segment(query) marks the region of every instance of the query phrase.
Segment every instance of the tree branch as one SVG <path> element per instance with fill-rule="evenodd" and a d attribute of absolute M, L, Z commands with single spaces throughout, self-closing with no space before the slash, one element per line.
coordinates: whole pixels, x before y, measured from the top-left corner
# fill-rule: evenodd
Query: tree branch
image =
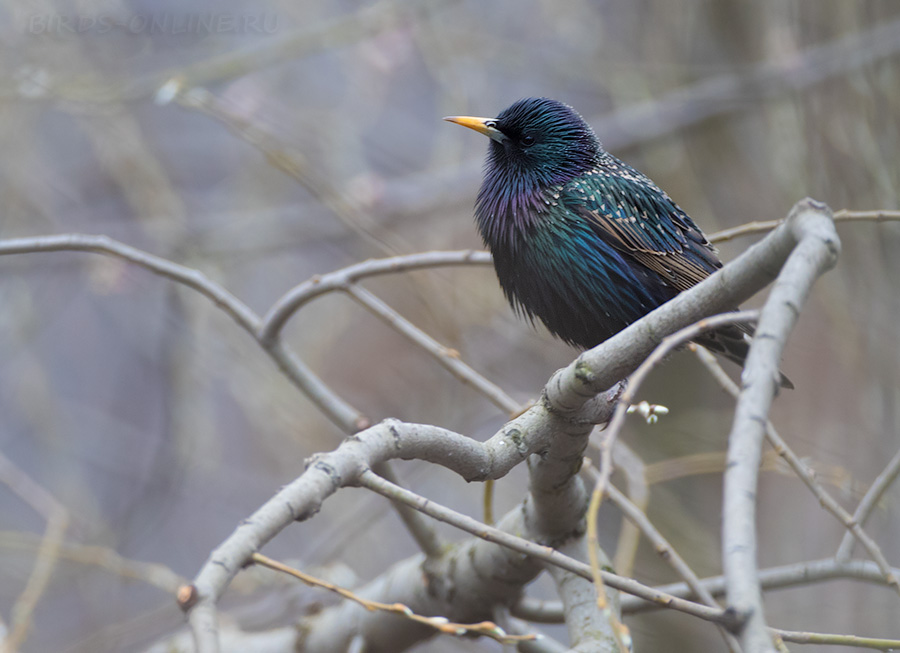
<path fill-rule="evenodd" d="M 817 480 L 814 473 L 788 445 L 775 428 L 773 423 L 767 419 L 765 426 L 765 436 L 777 455 L 781 457 L 813 494 L 822 506 L 837 519 L 848 530 L 844 539 L 856 540 L 860 542 L 881 570 L 887 583 L 900 592 L 900 584 L 879 546 L 862 528 L 862 519 L 850 515 L 837 500 L 833 498 Z M 715 357 L 703 348 L 698 347 L 695 351 L 702 362 L 725 390 L 735 398 L 739 397 L 740 391 L 736 384 L 725 374 Z M 899 452 L 866 495 L 871 496 L 873 491 L 880 496 L 890 483 L 891 474 L 900 472 L 900 454 Z M 867 501 L 865 496 L 857 511 L 862 515 L 869 509 L 863 505 Z M 898 469 L 892 469 L 892 465 L 896 465 Z"/>
<path fill-rule="evenodd" d="M 789 232 L 798 245 L 786 262 L 762 310 L 758 327 L 742 375 L 742 392 L 737 404 L 734 421 L 730 436 L 724 486 L 723 521 L 723 563 L 728 585 L 728 605 L 740 614 L 746 614 L 748 618 L 739 635 L 744 653 L 761 653 L 774 650 L 764 617 L 756 558 L 755 510 L 758 472 L 767 415 L 779 383 L 778 365 L 786 340 L 817 277 L 835 265 L 840 247 L 828 207 L 806 199 L 794 207 L 785 224 L 776 231 Z"/>
<path fill-rule="evenodd" d="M 475 264 L 486 265 L 491 263 L 490 253 L 472 250 L 460 251 L 436 251 L 379 259 L 369 260 L 323 275 L 317 275 L 293 288 L 276 301 L 263 319 L 258 332 L 260 342 L 269 342 L 277 337 L 291 316 L 311 300 L 328 293 L 346 289 L 351 284 L 364 278 L 413 270 L 417 270 L 443 266 Z"/>
<path fill-rule="evenodd" d="M 861 529 L 871 512 L 878 503 L 883 495 L 900 474 L 900 450 L 898 450 L 872 484 L 858 505 L 851 521 Z M 838 561 L 843 562 L 849 559 L 852 553 L 855 533 L 851 530 L 844 535 L 835 556 Z"/>

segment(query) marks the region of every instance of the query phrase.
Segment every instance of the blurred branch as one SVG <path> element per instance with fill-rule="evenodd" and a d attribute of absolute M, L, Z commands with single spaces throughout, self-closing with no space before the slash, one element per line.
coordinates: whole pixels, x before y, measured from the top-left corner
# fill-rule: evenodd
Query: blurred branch
<path fill-rule="evenodd" d="M 900 50 L 900 20 L 894 20 L 861 32 L 848 34 L 823 45 L 811 47 L 792 57 L 762 63 L 742 74 L 726 74 L 714 76 L 664 95 L 657 99 L 619 110 L 592 123 L 600 134 L 610 134 L 602 139 L 610 150 L 629 146 L 682 130 L 712 117 L 740 110 L 761 99 L 797 92 L 896 55 Z"/>
<path fill-rule="evenodd" d="M 431 355 L 438 363 L 464 384 L 473 388 L 508 415 L 521 410 L 521 406 L 498 386 L 473 369 L 459 358 L 459 353 L 442 345 L 426 333 L 407 320 L 375 295 L 351 282 L 344 291 L 358 303 L 380 319 Z"/>
<path fill-rule="evenodd" d="M 728 445 L 728 461 L 725 472 L 723 506 L 723 565 L 728 584 L 728 607 L 748 617 L 739 634 L 741 645 L 745 653 L 760 653 L 773 650 L 772 639 L 766 624 L 757 569 L 756 522 L 756 496 L 760 459 L 768 413 L 779 385 L 778 363 L 790 332 L 813 285 L 819 276 L 836 264 L 840 246 L 828 206 L 806 199 L 796 205 L 782 228 L 795 232 L 797 246 L 786 261 L 761 311 L 758 325 L 742 374 L 742 389 L 738 399 Z"/>
<path fill-rule="evenodd" d="M 698 453 L 675 457 L 646 465 L 647 482 L 652 485 L 701 474 L 721 474 L 726 466 L 727 453 L 723 450 Z M 828 467 L 821 462 L 804 457 L 801 463 L 808 468 L 813 478 L 817 481 L 831 484 L 844 490 L 853 480 L 845 468 L 836 465 Z M 798 476 L 783 454 L 773 450 L 764 452 L 759 471 L 774 472 L 793 478 Z M 727 373 L 722 369 L 722 374 L 727 378 Z M 704 352 L 711 357 L 715 355 L 708 352 Z"/>
<path fill-rule="evenodd" d="M 307 30 L 297 31 L 281 39 L 272 39 L 258 45 L 223 54 L 188 66 L 154 75 L 152 79 L 140 80 L 123 92 L 126 97 L 132 99 L 146 96 L 155 92 L 166 83 L 173 83 L 183 88 L 191 88 L 240 77 L 282 62 L 306 57 L 321 51 L 335 49 L 360 41 L 397 26 L 408 20 L 415 20 L 419 13 L 432 11 L 447 0 L 382 0 L 377 3 L 329 20 L 325 20 Z"/>
<path fill-rule="evenodd" d="M 862 499 L 852 517 L 852 523 L 857 524 L 861 530 L 866 520 L 887 490 L 900 475 L 900 450 L 898 450 L 882 472 L 880 473 Z M 852 553 L 855 533 L 851 530 L 845 533 L 835 557 L 839 561 L 845 561 L 849 559 Z"/>
<path fill-rule="evenodd" d="M 415 20 L 420 13 L 433 11 L 447 0 L 383 0 L 374 4 L 331 19 L 325 19 L 307 29 L 296 30 L 281 38 L 270 38 L 260 43 L 228 52 L 191 64 L 139 77 L 110 83 L 97 83 L 92 77 L 67 79 L 54 84 L 40 78 L 32 79 L 27 94 L 21 91 L 22 84 L 13 84 L 13 92 L 18 99 L 29 100 L 51 98 L 91 104 L 129 102 L 155 96 L 158 103 L 165 103 L 182 89 L 235 79 L 287 61 L 303 58 L 323 51 L 347 46 L 396 27 L 409 20 Z"/>
<path fill-rule="evenodd" d="M 130 262 L 158 275 L 171 279 L 196 291 L 209 299 L 221 310 L 258 341 L 260 345 L 292 382 L 335 423 L 346 431 L 352 432 L 368 424 L 367 419 L 326 385 L 320 378 L 279 341 L 262 340 L 257 334 L 262 325 L 260 318 L 245 304 L 231 293 L 198 270 L 181 265 L 121 243 L 105 236 L 74 234 L 0 240 L 0 255 L 61 251 L 80 251 L 110 255 Z"/>
<path fill-rule="evenodd" d="M 350 199 L 345 189 L 337 188 L 328 180 L 327 174 L 311 162 L 299 151 L 287 147 L 273 135 L 246 119 L 226 109 L 222 102 L 205 88 L 193 88 L 177 94 L 176 99 L 181 107 L 197 111 L 222 123 L 245 142 L 256 148 L 265 155 L 267 161 L 303 186 L 319 202 L 335 215 L 342 224 L 388 256 L 410 248 L 409 244 L 402 240 L 395 234 L 388 236 L 379 234 L 377 222 Z"/>
<path fill-rule="evenodd" d="M 887 651 L 900 650 L 900 640 L 862 637 L 850 635 L 792 631 L 772 628 L 769 630 L 784 641 L 802 644 L 816 644 L 863 648 Z"/>
<path fill-rule="evenodd" d="M 810 490 L 818 500 L 819 504 L 839 520 L 848 531 L 846 535 L 859 541 L 864 547 L 881 570 L 887 583 L 900 592 L 900 585 L 889 564 L 877 543 L 862 529 L 862 521 L 850 515 L 817 481 L 814 474 L 781 437 L 770 420 L 765 419 L 765 437 L 774 450 L 788 465 Z M 699 347 L 694 350 L 703 364 L 712 372 L 714 377 L 727 392 L 736 398 L 740 395 L 737 385 L 726 375 L 713 355 Z"/>
<path fill-rule="evenodd" d="M 636 146 L 679 131 L 713 117 L 735 112 L 756 103 L 761 99 L 794 93 L 900 53 L 900 20 L 894 20 L 865 31 L 844 36 L 824 45 L 812 47 L 787 60 L 762 63 L 743 74 L 717 75 L 673 91 L 647 102 L 632 104 L 589 120 L 608 150 L 614 151 Z M 481 159 L 471 161 L 452 170 L 411 175 L 386 183 L 377 209 L 384 214 L 414 214 L 425 213 L 454 201 L 458 196 L 457 189 L 464 185 L 475 186 L 480 178 Z"/>
<path fill-rule="evenodd" d="M 712 234 L 707 238 L 713 243 L 725 242 L 739 237 L 761 233 L 767 233 L 781 224 L 784 220 L 772 220 L 747 223 L 736 227 L 719 231 Z M 881 210 L 871 211 L 853 211 L 844 209 L 834 213 L 834 222 L 887 222 L 900 221 L 900 211 Z"/>
<path fill-rule="evenodd" d="M 0 451 L 0 481 L 46 520 L 45 532 L 40 541 L 33 566 L 25 586 L 13 604 L 9 629 L 0 640 L 0 650 L 4 653 L 16 653 L 25 641 L 32 623 L 32 617 L 39 601 L 47 587 L 59 556 L 59 549 L 69 522 L 68 511 L 50 493 L 4 455 Z"/>
<path fill-rule="evenodd" d="M 167 566 L 157 563 L 151 563 L 124 558 L 111 548 L 92 545 L 83 545 L 71 542 L 63 541 L 59 547 L 58 555 L 60 559 L 67 560 L 81 564 L 94 566 L 121 577 L 140 581 L 173 595 L 178 587 L 184 584 L 186 580 Z M 0 547 L 7 549 L 34 550 L 40 546 L 41 539 L 32 534 L 14 531 L 0 531 Z"/>

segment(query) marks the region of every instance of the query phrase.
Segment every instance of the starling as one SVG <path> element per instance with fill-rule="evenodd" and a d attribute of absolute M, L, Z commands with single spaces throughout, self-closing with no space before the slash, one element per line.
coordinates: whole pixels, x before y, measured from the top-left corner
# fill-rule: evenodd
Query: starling
<path fill-rule="evenodd" d="M 569 344 L 586 349 L 600 343 L 723 266 L 713 247 L 687 214 L 649 178 L 604 150 L 590 126 L 569 105 L 547 98 L 525 98 L 511 105 L 494 119 L 454 116 L 444 119 L 468 127 L 490 138 L 483 182 L 476 201 L 475 220 L 486 245 L 490 248 L 500 285 L 513 308 L 533 321 L 538 318 L 551 332 Z M 743 366 L 753 331 L 749 325 L 731 325 L 703 335 L 696 342 Z M 794 387 L 782 374 L 781 386 Z"/>

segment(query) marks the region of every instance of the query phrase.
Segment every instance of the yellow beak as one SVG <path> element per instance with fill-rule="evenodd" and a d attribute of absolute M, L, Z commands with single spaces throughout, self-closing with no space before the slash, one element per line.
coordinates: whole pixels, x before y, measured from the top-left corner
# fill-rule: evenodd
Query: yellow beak
<path fill-rule="evenodd" d="M 496 141 L 502 141 L 506 139 L 506 135 L 495 127 L 495 122 L 493 119 L 477 117 L 463 116 L 449 116 L 442 119 L 472 129 Z"/>

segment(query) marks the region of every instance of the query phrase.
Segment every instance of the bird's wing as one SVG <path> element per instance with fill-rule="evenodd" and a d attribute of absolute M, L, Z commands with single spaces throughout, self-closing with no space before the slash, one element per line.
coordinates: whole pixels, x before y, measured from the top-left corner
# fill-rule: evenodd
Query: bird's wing
<path fill-rule="evenodd" d="M 595 233 L 620 252 L 629 256 L 659 274 L 678 290 L 684 290 L 703 280 L 722 265 L 710 243 L 689 217 L 662 191 L 643 174 L 616 160 L 617 167 L 594 171 L 565 186 L 563 200 L 569 209 L 588 221 Z"/>

